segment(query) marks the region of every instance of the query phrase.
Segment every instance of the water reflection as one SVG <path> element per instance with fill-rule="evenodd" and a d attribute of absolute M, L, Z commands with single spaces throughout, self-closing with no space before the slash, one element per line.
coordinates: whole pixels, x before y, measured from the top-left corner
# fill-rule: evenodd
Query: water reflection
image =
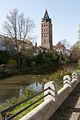
<path fill-rule="evenodd" d="M 0 80 L 0 104 L 5 102 L 5 101 L 14 97 L 18 97 L 23 95 L 23 92 L 27 89 L 31 89 L 35 91 L 41 91 L 39 90 L 43 89 L 43 82 L 42 84 L 41 80 L 39 80 L 37 79 L 36 81 L 36 78 L 34 82 L 34 79 L 31 83 L 31 81 L 29 82 L 28 80 L 28 83 L 26 79 L 26 81 L 24 80 L 19 80 L 21 81 L 15 80 L 16 81 L 11 80 L 13 81 L 4 80 Z M 40 79 L 41 78 L 37 77 L 39 78 Z"/>
<path fill-rule="evenodd" d="M 19 95 L 19 88 L 14 88 L 16 89 L 10 88 L 8 87 L 10 86 L 3 86 L 5 87 L 0 87 L 0 103 L 5 102 L 7 100 L 12 98 L 16 96 L 18 97 Z"/>
<path fill-rule="evenodd" d="M 43 86 L 42 88 L 43 84 L 38 82 L 37 80 L 36 82 L 35 82 L 28 86 L 28 88 L 34 90 L 34 91 L 38 91 L 42 90 Z"/>

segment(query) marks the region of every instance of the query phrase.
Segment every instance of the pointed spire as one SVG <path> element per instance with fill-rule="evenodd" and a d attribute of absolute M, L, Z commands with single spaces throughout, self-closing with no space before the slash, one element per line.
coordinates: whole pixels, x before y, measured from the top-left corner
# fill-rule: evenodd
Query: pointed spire
<path fill-rule="evenodd" d="M 46 8 L 46 10 L 44 16 L 42 19 L 42 21 L 46 21 L 47 23 L 47 21 L 51 22 L 51 18 L 50 20 L 48 13 Z"/>
<path fill-rule="evenodd" d="M 47 8 L 44 15 L 44 19 L 49 19 L 49 14 L 48 16 Z"/>

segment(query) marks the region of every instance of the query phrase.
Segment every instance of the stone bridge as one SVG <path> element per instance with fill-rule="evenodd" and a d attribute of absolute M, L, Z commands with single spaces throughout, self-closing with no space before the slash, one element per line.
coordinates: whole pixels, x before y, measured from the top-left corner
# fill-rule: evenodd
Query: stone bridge
<path fill-rule="evenodd" d="M 71 76 L 67 75 L 63 77 L 63 87 L 58 91 L 56 90 L 56 86 L 54 82 L 52 81 L 45 84 L 44 89 L 46 89 L 50 87 L 50 89 L 49 89 L 43 93 L 45 94 L 45 95 L 49 93 L 50 93 L 49 95 L 44 98 L 44 102 L 42 103 L 26 115 L 21 118 L 20 120 L 80 120 L 80 77 L 79 73 L 74 72 Z"/>

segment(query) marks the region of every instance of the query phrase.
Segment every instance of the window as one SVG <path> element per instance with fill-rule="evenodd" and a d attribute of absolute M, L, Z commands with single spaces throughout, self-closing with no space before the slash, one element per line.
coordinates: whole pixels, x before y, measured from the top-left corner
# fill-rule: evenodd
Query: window
<path fill-rule="evenodd" d="M 42 26 L 43 28 L 43 23 Z"/>
<path fill-rule="evenodd" d="M 44 38 L 44 43 L 46 43 L 46 40 Z"/>

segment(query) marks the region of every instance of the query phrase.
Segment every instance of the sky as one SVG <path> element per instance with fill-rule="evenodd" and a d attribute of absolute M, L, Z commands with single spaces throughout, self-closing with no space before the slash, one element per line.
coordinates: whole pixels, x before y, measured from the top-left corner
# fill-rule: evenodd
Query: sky
<path fill-rule="evenodd" d="M 62 40 L 67 39 L 68 43 L 71 45 L 72 45 L 78 41 L 78 27 L 80 23 L 80 0 L 0 0 L 0 33 L 2 33 L 2 26 L 4 22 L 6 19 L 6 15 L 15 8 L 17 8 L 21 14 L 22 11 L 24 13 L 26 17 L 28 17 L 33 20 L 34 20 L 35 25 L 34 32 L 33 30 L 34 34 L 33 33 L 35 40 L 34 38 L 34 42 L 37 42 L 39 46 L 41 43 L 41 20 L 43 17 L 46 9 L 47 9 L 49 16 L 52 20 L 53 28 L 53 45 L 57 44 L 58 42 Z"/>

